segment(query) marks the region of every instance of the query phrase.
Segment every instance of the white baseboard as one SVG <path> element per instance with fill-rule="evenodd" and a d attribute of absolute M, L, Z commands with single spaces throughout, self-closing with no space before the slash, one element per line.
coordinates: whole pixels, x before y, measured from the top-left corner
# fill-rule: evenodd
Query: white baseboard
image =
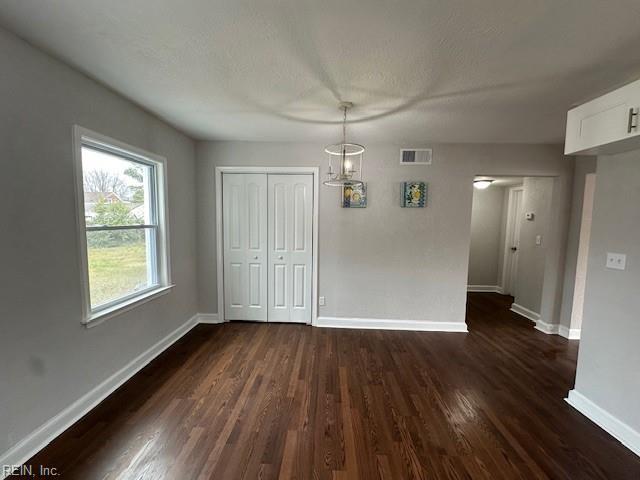
<path fill-rule="evenodd" d="M 196 315 L 134 359 L 125 366 L 49 420 L 28 435 L 7 451 L 0 455 L 0 479 L 5 478 L 2 469 L 2 465 L 21 465 L 34 455 L 81 418 L 165 350 L 186 334 L 197 325 L 197 315 Z"/>
<path fill-rule="evenodd" d="M 540 314 L 518 304 L 514 302 L 511 306 L 510 310 L 536 323 L 540 321 Z"/>
<path fill-rule="evenodd" d="M 640 433 L 591 401 L 586 397 L 575 390 L 571 390 L 565 400 L 573 407 L 592 421 L 620 442 L 635 454 L 640 456 Z"/>
<path fill-rule="evenodd" d="M 542 332 L 546 334 L 558 334 L 560 325 L 556 324 L 547 323 L 540 318 L 540 314 L 518 304 L 513 303 L 510 310 L 534 322 L 535 324 L 535 329 Z"/>
<path fill-rule="evenodd" d="M 422 331 L 453 332 L 467 332 L 467 325 L 463 322 L 438 322 L 418 320 L 375 319 L 361 318 L 331 317 L 319 317 L 313 326 L 319 327 L 340 328 L 363 329 L 401 330 Z"/>
<path fill-rule="evenodd" d="M 216 313 L 200 313 L 196 315 L 197 321 L 197 323 L 208 324 L 216 324 L 223 323 L 220 319 L 218 314 Z"/>
<path fill-rule="evenodd" d="M 558 331 L 559 335 L 563 336 L 565 338 L 572 340 L 579 340 L 580 338 L 581 333 L 581 329 L 571 329 L 565 326 L 561 325 L 560 324 Z"/>
<path fill-rule="evenodd" d="M 496 293 L 503 294 L 503 287 L 496 285 L 467 285 L 467 292 L 475 292 Z"/>
<path fill-rule="evenodd" d="M 535 329 L 542 332 L 546 334 L 558 334 L 559 332 L 559 325 L 557 324 L 552 324 L 545 322 L 539 319 L 536 323 Z"/>

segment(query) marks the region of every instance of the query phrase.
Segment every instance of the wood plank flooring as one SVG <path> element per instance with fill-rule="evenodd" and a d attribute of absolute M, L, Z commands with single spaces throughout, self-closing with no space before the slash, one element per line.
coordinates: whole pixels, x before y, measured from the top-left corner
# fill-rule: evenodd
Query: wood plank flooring
<path fill-rule="evenodd" d="M 200 325 L 32 459 L 29 465 L 56 467 L 63 478 L 78 479 L 313 479 L 640 479 L 640 460 L 562 400 L 573 385 L 578 342 L 536 332 L 530 322 L 508 311 L 509 298 L 495 294 L 469 294 L 468 334 L 322 329 L 296 325 L 236 323 L 221 325 Z"/>

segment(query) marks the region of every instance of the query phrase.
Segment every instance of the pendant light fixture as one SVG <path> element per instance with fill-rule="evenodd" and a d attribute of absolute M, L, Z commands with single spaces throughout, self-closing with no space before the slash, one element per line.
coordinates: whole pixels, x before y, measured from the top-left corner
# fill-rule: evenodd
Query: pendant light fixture
<path fill-rule="evenodd" d="M 323 183 L 324 185 L 340 187 L 348 185 L 360 185 L 363 183 L 362 178 L 362 163 L 365 147 L 355 143 L 348 143 L 346 140 L 347 111 L 354 106 L 351 102 L 340 102 L 339 107 L 343 112 L 342 135 L 342 143 L 329 145 L 325 147 L 325 151 L 329 156 L 329 163 L 328 178 Z M 333 165 L 335 161 L 338 165 Z"/>

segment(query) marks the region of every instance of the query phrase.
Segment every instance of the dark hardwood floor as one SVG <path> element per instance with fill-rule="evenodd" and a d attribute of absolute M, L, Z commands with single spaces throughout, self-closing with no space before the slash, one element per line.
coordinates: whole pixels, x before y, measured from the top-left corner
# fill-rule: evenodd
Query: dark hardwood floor
<path fill-rule="evenodd" d="M 237 479 L 241 478 L 388 479 L 635 479 L 640 479 L 640 460 L 562 400 L 573 385 L 578 342 L 534 331 L 532 323 L 508 311 L 510 299 L 496 294 L 469 294 L 468 313 L 469 334 L 324 329 L 293 325 L 237 323 L 197 327 L 31 460 L 29 464 L 57 467 L 63 478 L 94 479 Z"/>

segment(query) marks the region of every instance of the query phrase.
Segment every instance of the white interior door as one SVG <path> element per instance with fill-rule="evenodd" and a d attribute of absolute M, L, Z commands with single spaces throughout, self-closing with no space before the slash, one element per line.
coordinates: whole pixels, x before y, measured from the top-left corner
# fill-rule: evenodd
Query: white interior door
<path fill-rule="evenodd" d="M 504 293 L 515 296 L 517 288 L 517 277 L 518 261 L 520 245 L 520 233 L 523 216 L 523 188 L 512 188 L 509 195 L 508 214 L 507 235 L 505 244 L 506 254 L 504 288 Z"/>
<path fill-rule="evenodd" d="M 312 312 L 311 300 L 312 296 L 312 233 L 313 205 L 313 175 L 268 174 L 268 180 L 269 280 L 268 321 L 283 322 L 310 323 Z"/>
<path fill-rule="evenodd" d="M 225 174 L 223 176 L 223 232 L 224 254 L 224 289 L 225 319 L 232 320 L 267 321 L 267 203 L 267 176 L 263 174 Z"/>

